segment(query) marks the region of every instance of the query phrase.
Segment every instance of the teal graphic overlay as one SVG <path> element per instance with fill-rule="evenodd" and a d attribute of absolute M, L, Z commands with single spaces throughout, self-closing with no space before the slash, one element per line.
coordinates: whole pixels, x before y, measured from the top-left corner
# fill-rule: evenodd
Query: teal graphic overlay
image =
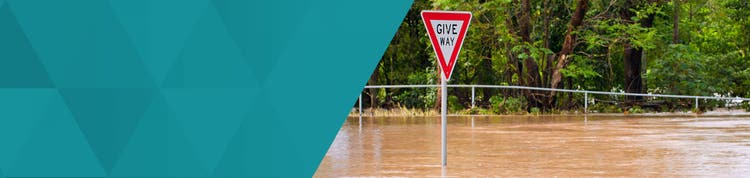
<path fill-rule="evenodd" d="M 410 6 L 412 1 L 375 2 L 334 0 L 327 1 L 171 0 L 0 0 L 0 143 L 0 177 L 235 177 L 258 176 L 312 176 L 352 106 Z"/>

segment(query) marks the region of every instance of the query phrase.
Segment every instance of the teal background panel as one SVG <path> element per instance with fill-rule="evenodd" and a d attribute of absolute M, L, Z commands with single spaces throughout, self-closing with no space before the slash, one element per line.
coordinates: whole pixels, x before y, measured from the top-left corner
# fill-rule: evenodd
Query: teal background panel
<path fill-rule="evenodd" d="M 0 143 L 0 177 L 197 177 L 312 176 L 410 6 L 412 1 L 325 1 L 291 0 L 269 1 L 232 0 L 0 0 Z"/>

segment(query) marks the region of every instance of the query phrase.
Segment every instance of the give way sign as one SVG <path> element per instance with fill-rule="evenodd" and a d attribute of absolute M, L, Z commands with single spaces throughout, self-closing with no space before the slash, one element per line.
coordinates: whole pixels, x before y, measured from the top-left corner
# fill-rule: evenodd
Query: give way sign
<path fill-rule="evenodd" d="M 472 16 L 470 12 L 460 11 L 422 11 L 421 14 L 425 26 L 430 38 L 434 50 L 443 73 L 443 77 L 445 80 L 449 80 L 456 62 L 457 57 L 460 51 L 464 38 L 471 20 Z"/>

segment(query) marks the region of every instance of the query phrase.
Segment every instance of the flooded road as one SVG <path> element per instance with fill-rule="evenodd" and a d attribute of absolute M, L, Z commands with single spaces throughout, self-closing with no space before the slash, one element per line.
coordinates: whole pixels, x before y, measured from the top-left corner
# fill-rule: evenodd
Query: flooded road
<path fill-rule="evenodd" d="M 448 167 L 444 169 L 440 167 L 440 117 L 420 118 L 398 117 L 380 117 L 348 118 L 341 129 L 315 174 L 316 177 L 368 176 L 409 176 L 414 177 L 437 176 L 555 176 L 570 177 L 593 176 L 649 176 L 653 177 L 674 176 L 703 176 L 741 177 L 750 175 L 750 117 L 628 117 L 538 116 L 476 117 L 449 117 L 448 134 Z"/>

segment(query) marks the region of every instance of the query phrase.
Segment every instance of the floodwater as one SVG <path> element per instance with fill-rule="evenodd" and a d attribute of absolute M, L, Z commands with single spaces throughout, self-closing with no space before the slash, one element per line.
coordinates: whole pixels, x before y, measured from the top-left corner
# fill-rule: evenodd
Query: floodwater
<path fill-rule="evenodd" d="M 478 117 L 449 117 L 448 134 L 448 165 L 445 169 L 440 166 L 440 118 L 382 117 L 348 118 L 343 125 L 315 174 L 316 177 L 383 176 L 407 176 L 411 177 L 454 176 L 464 177 L 483 176 L 535 176 L 586 177 L 597 176 L 680 177 L 689 176 L 712 177 L 739 177 L 750 176 L 750 117 L 618 117 L 548 116 Z"/>

